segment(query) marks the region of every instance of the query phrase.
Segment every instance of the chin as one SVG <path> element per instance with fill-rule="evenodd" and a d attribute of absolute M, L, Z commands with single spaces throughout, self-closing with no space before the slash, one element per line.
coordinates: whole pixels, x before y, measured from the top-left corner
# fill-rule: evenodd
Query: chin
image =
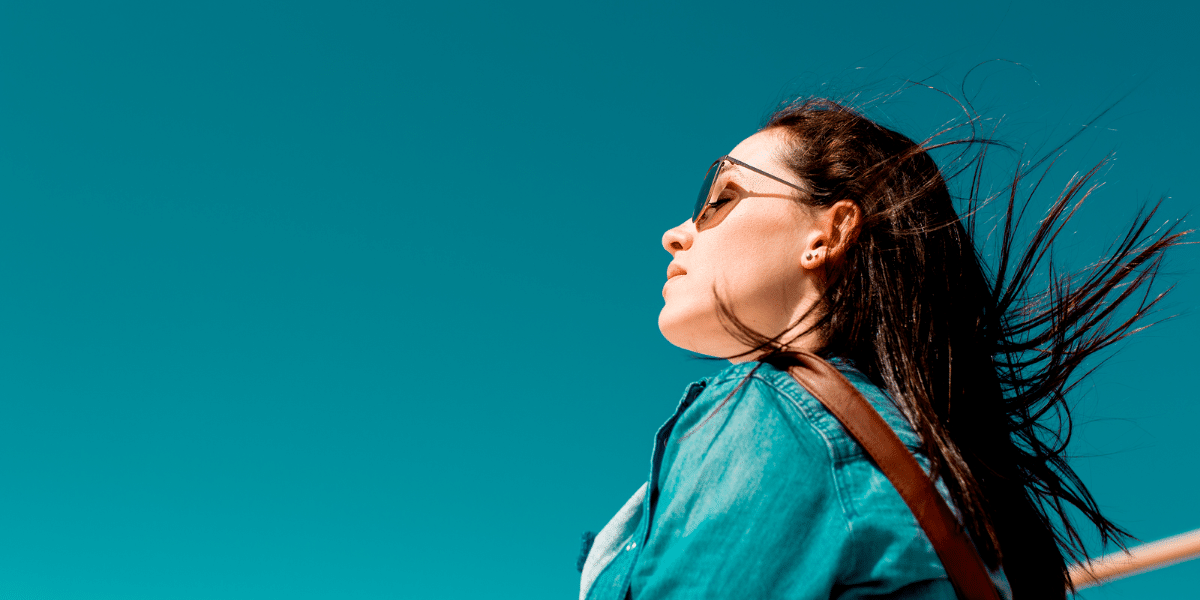
<path fill-rule="evenodd" d="M 695 347 L 693 336 L 689 335 L 692 328 L 688 326 L 688 319 L 682 318 L 676 311 L 672 311 L 669 302 L 660 312 L 658 319 L 658 325 L 660 332 L 667 341 L 680 348 L 695 352 L 700 352 Z"/>
<path fill-rule="evenodd" d="M 715 315 L 708 319 L 688 318 L 668 310 L 669 306 L 664 306 L 659 316 L 658 323 L 660 331 L 666 340 L 675 346 L 685 350 L 709 356 L 720 357 L 730 356 L 744 350 L 721 326 Z"/>

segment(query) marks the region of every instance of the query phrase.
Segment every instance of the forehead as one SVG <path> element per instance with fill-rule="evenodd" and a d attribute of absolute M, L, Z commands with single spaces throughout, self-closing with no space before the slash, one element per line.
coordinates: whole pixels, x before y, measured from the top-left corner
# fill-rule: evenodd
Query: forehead
<path fill-rule="evenodd" d="M 787 169 L 782 160 L 786 147 L 786 137 L 782 130 L 778 129 L 761 131 L 740 142 L 728 155 L 770 173 L 777 174 L 787 173 Z"/>

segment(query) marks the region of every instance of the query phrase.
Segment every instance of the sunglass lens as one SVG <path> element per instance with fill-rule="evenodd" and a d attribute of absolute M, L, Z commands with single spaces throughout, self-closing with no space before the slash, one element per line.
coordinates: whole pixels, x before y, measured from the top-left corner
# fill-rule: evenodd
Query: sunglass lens
<path fill-rule="evenodd" d="M 721 170 L 724 161 L 719 160 L 710 166 L 703 182 L 693 210 L 692 221 L 694 222 L 698 219 L 709 199 L 711 193 L 711 189 Z"/>

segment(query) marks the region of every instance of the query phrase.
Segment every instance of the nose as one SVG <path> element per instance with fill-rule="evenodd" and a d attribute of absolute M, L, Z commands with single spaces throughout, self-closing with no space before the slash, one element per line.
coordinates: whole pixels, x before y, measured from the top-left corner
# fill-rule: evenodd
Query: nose
<path fill-rule="evenodd" d="M 687 220 L 679 225 L 666 231 L 663 236 L 662 240 L 662 244 L 665 250 L 673 256 L 679 251 L 686 250 L 691 247 L 694 234 L 694 229 L 690 220 Z"/>

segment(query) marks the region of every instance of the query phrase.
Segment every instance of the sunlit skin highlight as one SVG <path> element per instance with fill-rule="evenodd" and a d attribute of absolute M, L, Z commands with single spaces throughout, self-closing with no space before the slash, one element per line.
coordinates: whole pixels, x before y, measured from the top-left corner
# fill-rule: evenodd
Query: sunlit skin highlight
<path fill-rule="evenodd" d="M 665 304 L 659 316 L 659 329 L 671 344 L 701 354 L 728 358 L 735 363 L 753 359 L 756 355 L 735 356 L 752 350 L 727 330 L 719 315 L 718 295 L 743 323 L 770 337 L 782 333 L 790 348 L 811 350 L 821 342 L 814 331 L 798 337 L 819 315 L 801 319 L 821 295 L 826 273 L 853 240 L 861 214 L 856 203 L 844 200 L 827 207 L 812 207 L 799 203 L 797 190 L 738 166 L 727 169 L 716 182 L 714 198 L 727 201 L 694 224 L 690 219 L 664 233 L 662 245 L 672 256 L 663 293 Z M 805 187 L 780 159 L 789 144 L 781 129 L 761 131 L 739 143 L 728 155 L 766 172 Z"/>

